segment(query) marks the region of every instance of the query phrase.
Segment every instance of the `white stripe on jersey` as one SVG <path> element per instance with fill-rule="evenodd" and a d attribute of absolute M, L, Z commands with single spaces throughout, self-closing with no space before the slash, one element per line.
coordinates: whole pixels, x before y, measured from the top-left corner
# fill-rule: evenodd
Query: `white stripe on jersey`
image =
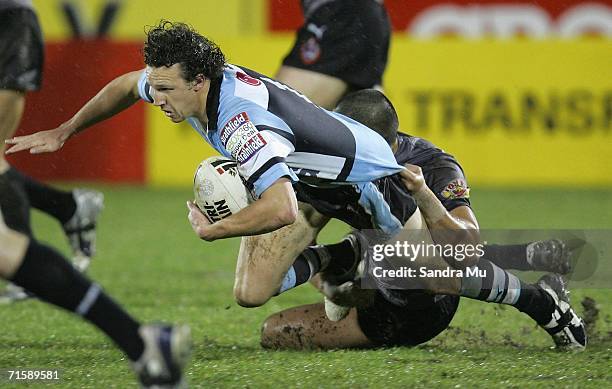
<path fill-rule="evenodd" d="M 317 178 L 335 180 L 341 172 L 345 162 L 346 158 L 321 154 L 305 152 L 293 152 L 286 157 L 286 162 L 295 172 L 297 169 L 297 174 L 300 174 L 299 170 L 303 169 L 306 171 L 314 171 Z"/>
<path fill-rule="evenodd" d="M 234 87 L 234 96 L 246 99 L 258 105 L 267 110 L 268 108 L 269 96 L 269 92 L 264 83 L 258 80 L 258 85 L 254 85 L 243 82 L 236 80 Z M 237 73 L 239 72 L 244 74 L 244 72 L 236 66 L 228 64 L 227 67 L 231 69 Z"/>

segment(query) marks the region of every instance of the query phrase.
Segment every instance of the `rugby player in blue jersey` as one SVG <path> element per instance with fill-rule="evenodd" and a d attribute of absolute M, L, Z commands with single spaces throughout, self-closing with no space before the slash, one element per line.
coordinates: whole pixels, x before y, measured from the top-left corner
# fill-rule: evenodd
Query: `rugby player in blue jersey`
<path fill-rule="evenodd" d="M 184 24 L 164 21 L 148 31 L 144 50 L 146 69 L 128 73 L 113 80 L 66 122 L 54 129 L 11 139 L 9 153 L 29 149 L 31 153 L 56 151 L 74 134 L 129 107 L 141 98 L 158 106 L 172 122 L 188 121 L 200 135 L 220 153 L 237 161 L 241 175 L 258 200 L 241 211 L 212 225 L 194 205 L 189 203 L 189 218 L 197 235 L 207 241 L 236 236 L 244 236 L 236 269 L 235 297 L 242 306 L 259 306 L 279 291 L 285 275 L 300 252 L 310 243 L 327 220 L 304 203 L 299 203 L 302 212 L 298 213 L 298 202 L 292 185 L 298 181 L 315 187 L 347 187 L 358 196 L 357 206 L 370 215 L 376 228 L 391 233 L 400 229 L 402 224 L 390 211 L 381 194 L 372 181 L 401 171 L 387 142 L 365 126 L 345 116 L 325 110 L 284 84 L 247 69 L 226 63 L 224 55 L 216 45 Z M 275 252 L 269 252 L 270 243 L 280 236 L 290 244 L 275 247 Z M 273 231 L 281 235 L 249 237 Z"/>

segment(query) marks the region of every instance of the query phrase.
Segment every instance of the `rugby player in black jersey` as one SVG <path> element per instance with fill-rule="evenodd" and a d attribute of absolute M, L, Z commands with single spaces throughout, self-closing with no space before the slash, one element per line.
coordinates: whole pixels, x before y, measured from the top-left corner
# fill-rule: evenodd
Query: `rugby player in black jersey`
<path fill-rule="evenodd" d="M 402 290 L 392 289 L 383 283 L 374 290 L 363 290 L 350 281 L 337 288 L 337 299 L 353 306 L 345 319 L 335 322 L 327 320 L 323 303 L 292 308 L 273 315 L 265 321 L 262 332 L 262 346 L 273 348 L 321 348 L 366 347 L 385 345 L 415 345 L 433 338 L 448 326 L 458 306 L 459 296 L 511 305 L 530 316 L 552 336 L 557 347 L 564 349 L 583 349 L 586 345 L 586 335 L 583 322 L 570 307 L 563 279 L 557 274 L 544 275 L 535 285 L 526 284 L 502 267 L 526 268 L 534 270 L 565 271 L 567 257 L 560 258 L 541 252 L 537 262 L 518 259 L 518 261 L 495 263 L 497 258 L 489 261 L 486 254 L 465 261 L 434 264 L 417 259 L 411 266 L 443 267 L 450 265 L 457 268 L 477 267 L 485 270 L 485 277 L 452 277 L 418 285 L 424 290 Z M 407 165 L 407 171 L 377 181 L 393 212 L 402 220 L 407 220 L 419 209 L 436 242 L 436 231 L 464 230 L 463 239 L 469 241 L 478 231 L 478 225 L 468 199 L 468 188 L 462 169 L 454 158 L 423 139 L 397 133 L 397 117 L 391 104 L 379 91 L 365 90 L 349 95 L 336 110 L 357 120 L 380 133 L 391 144 L 398 162 Z M 338 272 L 338 263 L 349 257 L 347 268 L 353 268 L 353 258 L 368 260 L 370 243 L 364 234 L 355 231 L 340 244 L 310 248 L 304 255 L 312 259 L 322 259 Z M 307 188 L 317 201 L 310 201 L 314 206 L 354 226 L 361 224 L 367 229 L 367 217 L 353 212 L 352 199 L 336 192 L 327 196 L 319 190 Z"/>

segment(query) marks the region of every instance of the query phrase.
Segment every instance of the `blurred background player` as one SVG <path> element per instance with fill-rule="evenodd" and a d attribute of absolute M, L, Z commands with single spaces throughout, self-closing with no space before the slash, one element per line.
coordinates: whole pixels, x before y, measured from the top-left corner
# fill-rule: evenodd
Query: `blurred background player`
<path fill-rule="evenodd" d="M 305 20 L 303 26 L 298 30 L 295 42 L 288 55 L 284 58 L 283 63 L 275 78 L 308 96 L 314 103 L 327 109 L 332 110 L 340 99 L 348 92 L 361 89 L 381 87 L 383 75 L 387 62 L 391 32 L 391 25 L 382 0 L 302 0 L 301 4 Z"/>
<path fill-rule="evenodd" d="M 160 387 L 156 385 L 178 386 L 183 379 L 182 370 L 188 358 L 191 349 L 190 330 L 185 326 L 142 325 L 126 312 L 103 291 L 99 285 L 93 283 L 64 259 L 61 255 L 51 248 L 39 243 L 31 237 L 7 227 L 0 211 L 0 278 L 18 285 L 42 300 L 76 314 L 91 323 L 113 340 L 116 344 L 129 358 L 131 365 L 143 387 Z M 15 191 L 12 182 L 3 174 L 0 178 L 0 195 L 15 205 L 24 206 L 22 197 Z"/>
<path fill-rule="evenodd" d="M 128 314 L 97 285 L 86 278 L 77 270 L 84 270 L 95 251 L 95 223 L 102 206 L 102 193 L 87 190 L 61 191 L 37 182 L 19 172 L 10 166 L 4 157 L 4 140 L 11 137 L 19 124 L 25 103 L 25 93 L 40 88 L 42 74 L 43 54 L 42 38 L 36 15 L 30 0 L 0 0 L 0 122 L 0 133 L 2 152 L 0 159 L 0 278 L 11 282 L 4 296 L 4 301 L 13 301 L 33 295 L 49 303 L 79 315 L 109 336 L 128 357 L 141 385 L 147 387 L 160 385 L 177 386 L 183 381 L 182 370 L 191 349 L 190 332 L 188 326 L 142 325 Z M 57 252 L 35 240 L 30 226 L 29 211 L 30 205 L 52 216 L 62 224 L 76 257 L 76 269 Z"/>
<path fill-rule="evenodd" d="M 4 155 L 4 140 L 12 137 L 18 127 L 25 105 L 25 93 L 39 89 L 41 85 L 44 56 L 42 36 L 37 16 L 30 0 L 0 0 L 0 80 L 0 175 L 6 177 L 22 200 L 20 206 L 7 202 L 7 199 L 0 195 L 0 202 L 10 227 L 32 237 L 29 216 L 30 206 L 40 210 L 56 219 L 62 226 L 68 238 L 75 257 L 74 262 L 79 269 L 85 270 L 95 252 L 95 226 L 98 215 L 103 206 L 103 197 L 101 193 L 89 190 L 78 189 L 68 192 L 52 188 L 24 175 L 9 165 Z M 9 286 L 0 299 L 4 301 L 11 301 L 27 297 L 20 289 Z M 15 213 L 21 214 L 19 218 L 8 217 Z M 10 224 L 19 219 L 20 225 Z"/>

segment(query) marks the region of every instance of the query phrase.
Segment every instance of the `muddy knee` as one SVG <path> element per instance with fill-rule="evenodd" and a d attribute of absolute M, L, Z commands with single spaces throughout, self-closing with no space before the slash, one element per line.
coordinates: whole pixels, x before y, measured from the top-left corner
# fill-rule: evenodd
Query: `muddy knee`
<path fill-rule="evenodd" d="M 302 323 L 297 323 L 284 317 L 287 313 L 283 312 L 279 312 L 268 317 L 262 325 L 260 343 L 263 348 L 272 349 L 309 349 L 314 347 L 311 337 L 306 334 L 306 330 Z"/>
<path fill-rule="evenodd" d="M 278 344 L 279 338 L 279 334 L 277 329 L 280 323 L 279 312 L 270 316 L 266 319 L 262 325 L 261 330 L 261 334 L 260 343 L 263 348 L 280 348 Z"/>

